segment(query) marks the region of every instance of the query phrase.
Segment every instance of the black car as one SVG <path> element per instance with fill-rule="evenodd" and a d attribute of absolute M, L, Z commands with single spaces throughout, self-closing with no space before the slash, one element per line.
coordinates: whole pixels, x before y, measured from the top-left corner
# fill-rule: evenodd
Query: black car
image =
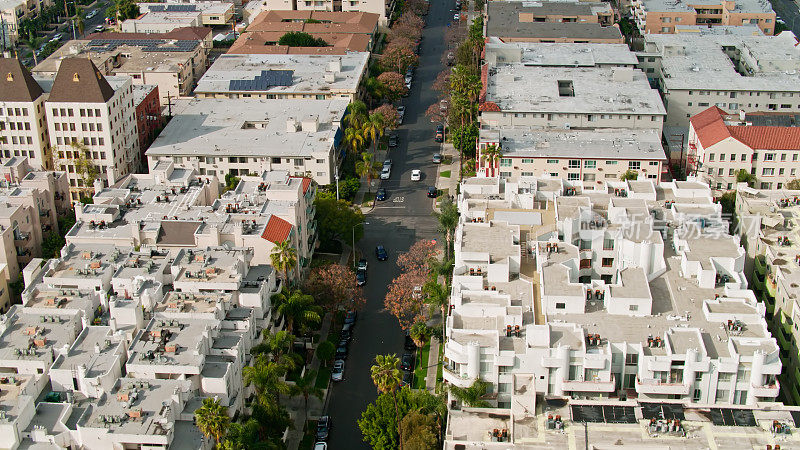
<path fill-rule="evenodd" d="M 413 371 L 414 367 L 414 355 L 412 354 L 407 353 L 402 356 L 401 361 L 401 369 L 404 371 Z"/>
<path fill-rule="evenodd" d="M 417 347 L 412 338 L 407 334 L 405 335 L 404 348 L 407 351 L 415 351 Z"/>
<path fill-rule="evenodd" d="M 375 197 L 377 201 L 382 201 L 386 200 L 387 196 L 387 192 L 385 188 L 379 188 L 376 193 L 376 197 Z"/>
<path fill-rule="evenodd" d="M 432 186 L 429 186 L 427 192 L 427 197 L 432 198 L 436 198 L 438 195 L 438 191 L 436 187 Z"/>
<path fill-rule="evenodd" d="M 388 258 L 388 254 L 386 250 L 382 245 L 378 245 L 375 250 L 376 258 L 380 261 L 386 261 Z"/>
<path fill-rule="evenodd" d="M 348 324 L 352 327 L 355 323 L 357 319 L 357 312 L 353 310 L 349 311 L 348 311 L 345 317 L 344 324 Z"/>
<path fill-rule="evenodd" d="M 344 360 L 347 356 L 347 347 L 338 347 L 336 351 L 334 359 L 337 360 Z"/>
<path fill-rule="evenodd" d="M 341 338 L 338 343 L 336 348 L 340 348 L 344 347 L 344 348 L 348 347 L 349 343 L 348 339 Z"/>
<path fill-rule="evenodd" d="M 388 144 L 390 148 L 397 147 L 399 143 L 399 139 L 397 135 L 393 134 L 391 134 L 388 139 Z"/>
<path fill-rule="evenodd" d="M 345 323 L 342 328 L 341 332 L 340 333 L 340 339 L 349 340 L 350 340 L 352 336 L 352 332 L 353 324 L 351 324 Z"/>
<path fill-rule="evenodd" d="M 358 269 L 356 273 L 356 277 L 357 283 L 358 286 L 362 286 L 366 284 L 367 278 L 367 274 L 366 270 L 362 269 Z"/>
<path fill-rule="evenodd" d="M 401 386 L 406 386 L 413 387 L 414 373 L 412 372 L 405 372 L 403 375 L 402 379 Z"/>
<path fill-rule="evenodd" d="M 326 441 L 328 438 L 331 426 L 331 421 L 329 416 L 323 416 L 318 419 L 317 426 L 316 437 L 317 441 Z"/>

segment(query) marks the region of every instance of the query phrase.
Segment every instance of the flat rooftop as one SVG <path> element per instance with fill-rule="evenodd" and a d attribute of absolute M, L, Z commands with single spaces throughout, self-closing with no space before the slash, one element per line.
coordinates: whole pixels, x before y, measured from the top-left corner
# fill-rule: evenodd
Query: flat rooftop
<path fill-rule="evenodd" d="M 496 65 L 515 63 L 522 63 L 527 66 L 572 67 L 627 66 L 634 67 L 639 63 L 635 55 L 626 44 L 601 44 L 587 43 L 579 45 L 568 43 L 551 43 L 517 42 L 505 43 L 497 38 L 490 38 L 485 47 L 487 64 Z M 493 5 L 507 2 L 494 2 Z"/>
<path fill-rule="evenodd" d="M 611 8 L 607 3 L 595 2 L 566 2 L 550 1 L 538 2 L 505 1 L 501 2 L 490 2 L 487 6 L 488 20 L 486 26 L 486 35 L 490 37 L 511 38 L 559 38 L 563 37 L 577 39 L 622 39 L 622 35 L 619 29 L 613 26 L 604 26 L 598 23 L 570 22 L 533 22 L 533 16 L 561 15 L 566 16 L 580 16 L 613 15 Z"/>
<path fill-rule="evenodd" d="M 53 365 L 53 369 L 61 369 L 72 370 L 76 367 L 83 365 L 86 369 L 86 376 L 90 378 L 97 377 L 106 373 L 117 363 L 124 353 L 124 343 L 115 338 L 110 327 L 104 326 L 91 326 L 84 329 L 72 345 L 64 358 L 59 362 Z"/>
<path fill-rule="evenodd" d="M 605 129 L 560 131 L 513 128 L 481 128 L 479 138 L 480 142 L 496 142 L 501 139 L 503 156 L 540 158 L 555 157 L 567 158 L 572 157 L 578 158 L 639 159 L 665 160 L 666 158 L 661 142 L 661 133 L 653 129 L 632 130 L 628 129 Z"/>
<path fill-rule="evenodd" d="M 463 223 L 462 227 L 461 242 L 461 252 L 478 253 L 488 255 L 492 263 L 498 262 L 513 256 L 519 255 L 520 251 L 519 243 L 513 241 L 518 238 L 519 227 L 510 225 L 500 222 L 491 222 L 488 226 L 484 224 Z"/>
<path fill-rule="evenodd" d="M 717 9 L 722 10 L 722 1 L 718 0 L 693 0 L 687 3 L 676 0 L 641 0 L 645 11 L 650 12 L 689 12 L 693 13 L 698 9 Z M 728 3 L 733 4 L 733 8 L 728 9 L 728 12 L 735 14 L 754 13 L 762 14 L 765 13 L 774 13 L 774 12 L 769 2 L 754 0 L 735 0 Z"/>
<path fill-rule="evenodd" d="M 776 91 L 797 92 L 800 88 L 800 52 L 794 35 L 789 30 L 774 36 L 710 33 L 702 30 L 696 33 L 664 34 L 649 34 L 645 36 L 645 49 L 641 56 L 655 56 L 661 58 L 661 81 L 666 89 L 701 89 L 759 91 Z M 738 66 L 745 66 L 743 71 L 726 55 L 724 48 L 736 49 L 741 58 Z"/>
<path fill-rule="evenodd" d="M 131 366 L 146 365 L 167 366 L 182 366 L 181 372 L 187 367 L 192 368 L 199 374 L 205 358 L 205 350 L 196 351 L 203 343 L 199 341 L 207 329 L 217 327 L 220 322 L 216 320 L 179 318 L 181 319 L 163 319 L 153 318 L 129 348 L 130 355 L 127 362 L 129 372 L 136 370 Z"/>
<path fill-rule="evenodd" d="M 324 94 L 353 93 L 357 91 L 371 54 L 367 52 L 348 52 L 343 55 L 311 55 L 259 54 L 226 54 L 219 57 L 198 82 L 195 90 L 195 94 L 217 94 L 238 93 L 261 94 Z"/>
<path fill-rule="evenodd" d="M 196 98 L 180 105 L 172 119 L 146 152 L 148 156 L 198 156 L 198 149 L 202 149 L 201 155 L 225 157 L 235 155 L 245 156 L 306 157 L 331 153 L 348 102 L 345 98 L 329 100 L 273 100 L 240 98 L 235 99 Z M 289 120 L 296 121 L 295 132 L 286 132 Z M 303 121 L 313 124 L 307 128 L 300 125 Z"/>
<path fill-rule="evenodd" d="M 521 64 L 510 64 L 495 67 L 495 74 L 488 77 L 486 93 L 486 101 L 494 102 L 502 111 L 517 112 L 548 112 L 581 114 L 592 113 L 665 115 L 666 111 L 657 90 L 652 89 L 644 73 L 636 69 L 595 67 L 589 68 L 565 68 L 531 67 Z M 563 90 L 571 88 L 571 95 L 564 95 Z"/>
<path fill-rule="evenodd" d="M 51 357 L 53 351 L 73 344 L 77 335 L 77 331 L 80 327 L 80 318 L 78 313 L 70 314 L 63 313 L 45 314 L 32 313 L 20 307 L 13 307 L 10 311 L 0 318 L 0 360 L 10 361 L 17 360 L 46 360 Z"/>

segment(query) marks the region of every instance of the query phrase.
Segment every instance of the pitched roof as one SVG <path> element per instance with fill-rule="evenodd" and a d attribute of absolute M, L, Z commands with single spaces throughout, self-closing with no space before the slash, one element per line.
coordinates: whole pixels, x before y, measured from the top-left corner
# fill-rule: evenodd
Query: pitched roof
<path fill-rule="evenodd" d="M 266 225 L 261 237 L 276 244 L 283 242 L 288 238 L 293 227 L 292 224 L 285 220 L 276 216 L 272 215 Z"/>
<path fill-rule="evenodd" d="M 0 58 L 0 100 L 14 102 L 30 102 L 38 98 L 43 94 L 43 90 L 33 78 L 28 70 L 22 64 L 17 58 Z"/>
<path fill-rule="evenodd" d="M 311 178 L 305 177 L 289 177 L 292 178 L 297 178 L 301 180 L 302 184 L 302 193 L 305 194 L 307 193 L 312 181 Z"/>
<path fill-rule="evenodd" d="M 114 96 L 114 90 L 93 63 L 88 58 L 66 58 L 61 61 L 48 101 L 55 102 L 98 103 L 105 103 Z"/>
<path fill-rule="evenodd" d="M 775 150 L 800 150 L 800 127 L 786 126 L 726 125 L 724 116 L 729 116 L 726 112 L 716 107 L 711 107 L 706 110 L 692 117 L 690 121 L 703 147 L 708 148 L 725 139 L 731 137 L 754 149 Z"/>

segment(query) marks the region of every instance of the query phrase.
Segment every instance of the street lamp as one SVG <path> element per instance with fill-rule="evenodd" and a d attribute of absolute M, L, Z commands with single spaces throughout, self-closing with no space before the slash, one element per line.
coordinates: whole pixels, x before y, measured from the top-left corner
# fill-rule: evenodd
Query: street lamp
<path fill-rule="evenodd" d="M 362 222 L 362 223 L 354 225 L 352 228 L 352 239 L 353 247 L 352 245 L 353 258 L 354 268 L 357 268 L 356 256 L 355 241 L 355 228 L 360 225 L 369 225 L 369 223 L 367 222 Z"/>

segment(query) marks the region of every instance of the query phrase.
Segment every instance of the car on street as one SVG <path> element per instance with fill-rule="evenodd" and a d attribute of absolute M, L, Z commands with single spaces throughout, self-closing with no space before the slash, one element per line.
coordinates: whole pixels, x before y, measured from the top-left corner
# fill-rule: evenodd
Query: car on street
<path fill-rule="evenodd" d="M 335 359 L 338 360 L 342 360 L 346 358 L 347 356 L 347 347 L 345 346 L 341 346 L 336 349 L 335 355 Z"/>
<path fill-rule="evenodd" d="M 411 80 L 406 80 L 405 85 L 407 91 L 406 96 L 408 95 L 408 91 L 412 90 L 411 89 Z"/>
<path fill-rule="evenodd" d="M 321 416 L 317 422 L 316 439 L 319 441 L 327 441 L 330 431 L 331 425 L 331 421 L 330 416 Z"/>
<path fill-rule="evenodd" d="M 442 125 L 438 125 L 435 134 L 435 142 L 439 143 L 443 142 L 444 138 L 444 126 Z"/>
<path fill-rule="evenodd" d="M 367 270 L 368 264 L 367 260 L 364 258 L 362 258 L 358 261 L 357 270 Z"/>
<path fill-rule="evenodd" d="M 105 26 L 103 25 L 98 25 L 92 30 L 97 33 L 105 31 Z"/>
<path fill-rule="evenodd" d="M 392 159 L 388 159 L 388 158 L 384 160 L 383 165 L 385 167 L 391 167 L 393 166 L 393 162 Z"/>
<path fill-rule="evenodd" d="M 388 253 L 384 247 L 383 245 L 377 245 L 375 250 L 376 256 L 376 258 L 380 261 L 386 261 L 388 258 Z"/>
<path fill-rule="evenodd" d="M 438 190 L 436 187 L 432 186 L 429 186 L 427 190 L 427 197 L 430 198 L 436 198 L 438 195 Z"/>
<path fill-rule="evenodd" d="M 409 66 L 407 69 L 405 76 L 407 77 L 409 76 L 413 76 L 414 67 L 413 66 Z"/>
<path fill-rule="evenodd" d="M 346 339 L 340 339 L 336 347 L 337 348 L 343 347 L 347 348 L 349 345 L 349 341 Z"/>
<path fill-rule="evenodd" d="M 411 181 L 420 181 L 421 179 L 421 171 L 418 169 L 414 169 L 411 173 Z"/>
<path fill-rule="evenodd" d="M 453 21 L 459 21 L 460 19 L 460 15 L 459 13 L 455 13 L 453 17 Z"/>
<path fill-rule="evenodd" d="M 401 370 L 406 371 L 413 371 L 414 367 L 414 355 L 409 353 L 407 353 L 402 356 L 401 361 Z"/>
<path fill-rule="evenodd" d="M 390 179 L 391 173 L 391 167 L 384 166 L 380 174 L 380 179 L 382 180 L 386 180 Z"/>
<path fill-rule="evenodd" d="M 398 106 L 397 110 L 398 116 L 398 124 L 402 124 L 404 120 L 405 112 L 406 111 L 405 106 L 400 105 L 402 106 Z M 410 83 L 410 79 L 407 75 L 406 77 L 407 83 Z"/>
<path fill-rule="evenodd" d="M 64 34 L 62 33 L 55 33 L 51 39 L 52 42 L 56 42 L 61 40 L 64 36 Z"/>
<path fill-rule="evenodd" d="M 376 193 L 376 198 L 375 196 L 376 201 L 382 201 L 386 200 L 387 196 L 387 193 L 385 188 L 379 188 Z"/>
<path fill-rule="evenodd" d="M 393 148 L 398 146 L 399 142 L 398 136 L 395 134 L 389 134 L 388 144 L 390 148 Z"/>
<path fill-rule="evenodd" d="M 351 310 L 347 312 L 344 320 L 344 324 L 349 325 L 353 327 L 357 319 L 357 313 L 355 310 Z"/>
<path fill-rule="evenodd" d="M 403 386 L 407 386 L 412 387 L 414 378 L 414 373 L 412 372 L 405 372 L 403 375 L 401 383 L 401 387 Z"/>
<path fill-rule="evenodd" d="M 367 280 L 367 274 L 366 270 L 357 270 L 356 275 L 357 284 L 358 286 L 362 286 L 366 284 Z"/>
<path fill-rule="evenodd" d="M 325 442 L 317 442 L 314 447 L 314 450 L 327 450 L 328 448 L 327 443 Z"/>
<path fill-rule="evenodd" d="M 345 324 L 340 332 L 340 340 L 348 341 L 351 339 L 352 335 L 352 330 L 350 325 L 346 324 Z"/>
<path fill-rule="evenodd" d="M 405 336 L 404 345 L 404 349 L 407 351 L 415 351 L 417 347 L 413 340 L 408 333 Z"/>
<path fill-rule="evenodd" d="M 98 11 L 96 10 L 92 10 L 84 17 L 87 19 L 91 19 L 97 15 L 98 13 Z"/>
<path fill-rule="evenodd" d="M 434 153 L 432 157 L 432 162 L 436 164 L 439 164 L 443 162 L 443 158 L 441 154 L 439 153 Z"/>
<path fill-rule="evenodd" d="M 442 99 L 439 103 L 439 107 L 440 111 L 446 111 L 448 107 L 449 103 L 450 102 L 446 99 Z"/>
<path fill-rule="evenodd" d="M 343 381 L 343 375 L 345 363 L 343 360 L 336 360 L 333 365 L 333 368 L 331 374 L 331 379 L 334 381 Z"/>

